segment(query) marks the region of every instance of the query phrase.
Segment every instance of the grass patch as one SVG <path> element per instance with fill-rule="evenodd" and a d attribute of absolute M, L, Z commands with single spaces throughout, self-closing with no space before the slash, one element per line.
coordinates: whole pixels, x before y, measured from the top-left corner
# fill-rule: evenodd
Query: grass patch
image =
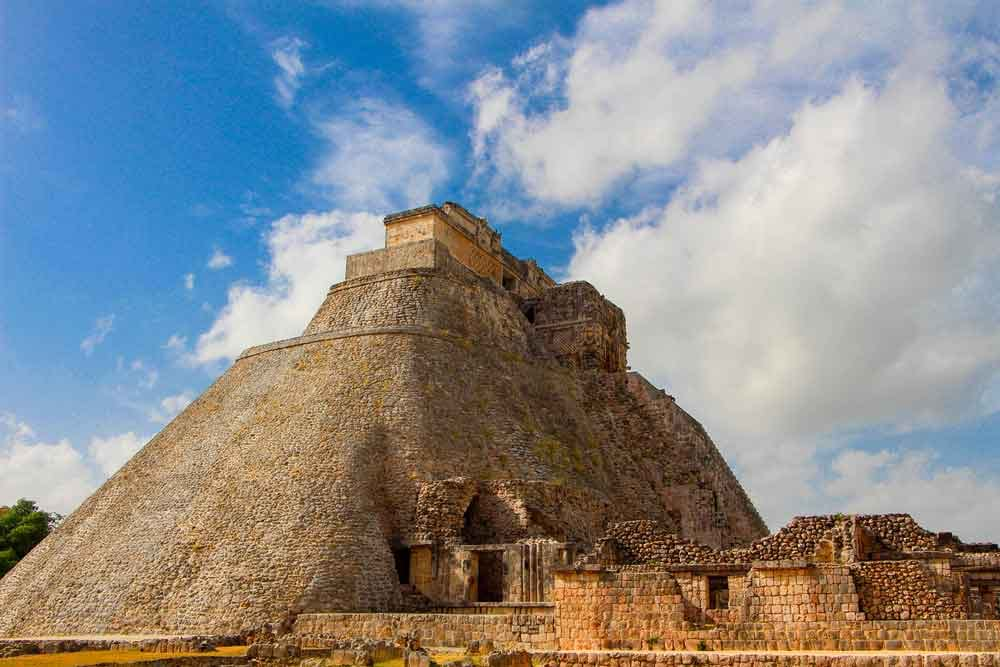
<path fill-rule="evenodd" d="M 240 656 L 245 654 L 247 647 L 243 646 L 219 647 L 216 651 L 192 653 L 170 653 L 142 652 L 137 650 L 119 651 L 105 650 L 72 652 L 66 653 L 28 655 L 10 658 L 0 658 L 0 667 L 83 667 L 105 663 L 132 663 L 191 656 Z"/>

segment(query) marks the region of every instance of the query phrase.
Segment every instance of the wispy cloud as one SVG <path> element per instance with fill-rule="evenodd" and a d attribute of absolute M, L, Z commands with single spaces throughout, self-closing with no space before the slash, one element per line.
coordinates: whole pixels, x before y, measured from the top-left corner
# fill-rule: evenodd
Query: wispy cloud
<path fill-rule="evenodd" d="M 157 383 L 159 379 L 159 371 L 155 368 L 149 366 L 140 359 L 136 359 L 131 362 L 130 367 L 131 371 L 139 375 L 139 379 L 138 383 L 141 388 L 148 390 L 153 388 Z"/>
<path fill-rule="evenodd" d="M 169 351 L 176 352 L 182 352 L 186 349 L 187 339 L 186 337 L 178 334 L 172 334 L 164 344 L 163 348 Z"/>
<path fill-rule="evenodd" d="M 191 207 L 190 214 L 198 218 L 207 218 L 216 214 L 217 212 L 217 207 L 211 204 L 200 202 Z"/>
<path fill-rule="evenodd" d="M 445 0 L 332 0 L 329 4 L 352 8 L 376 8 L 406 11 L 409 20 L 405 30 L 399 30 L 399 44 L 416 64 L 417 83 L 434 93 L 447 97 L 453 96 L 465 80 L 485 65 L 490 52 L 490 47 L 512 38 L 512 33 L 530 22 L 537 22 L 545 17 L 544 7 L 536 3 L 514 3 L 502 0 L 467 0 L 460 2 Z"/>
<path fill-rule="evenodd" d="M 308 44 L 299 38 L 286 36 L 274 41 L 271 45 L 271 55 L 280 72 L 274 77 L 274 83 L 279 104 L 286 109 L 292 106 L 306 72 L 306 67 L 302 58 L 302 51 L 308 48 Z"/>
<path fill-rule="evenodd" d="M 228 255 L 220 249 L 216 248 L 207 263 L 207 268 L 214 270 L 219 270 L 227 268 L 234 264 L 232 257 Z"/>
<path fill-rule="evenodd" d="M 3 125 L 9 126 L 22 133 L 28 133 L 44 129 L 46 125 L 45 119 L 32 100 L 24 96 L 15 96 L 13 100 L 0 108 L 0 119 Z"/>
<path fill-rule="evenodd" d="M 92 332 L 80 342 L 80 347 L 86 356 L 90 356 L 93 352 L 107 337 L 113 329 L 114 317 L 114 313 L 97 319 Z"/>
<path fill-rule="evenodd" d="M 255 225 L 263 219 L 274 215 L 271 208 L 260 204 L 260 195 L 252 190 L 246 190 L 243 195 L 239 207 L 241 215 L 240 222 L 249 225 Z"/>
<path fill-rule="evenodd" d="M 195 285 L 195 274 L 191 273 L 188 273 L 183 276 L 183 283 L 186 290 L 193 290 Z"/>

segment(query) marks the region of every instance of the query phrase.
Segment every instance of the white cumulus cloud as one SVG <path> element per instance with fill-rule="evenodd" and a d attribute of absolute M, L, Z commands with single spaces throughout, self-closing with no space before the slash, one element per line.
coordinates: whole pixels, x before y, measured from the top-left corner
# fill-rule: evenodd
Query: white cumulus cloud
<path fill-rule="evenodd" d="M 130 456 L 141 446 L 141 439 L 130 433 L 104 439 L 94 438 L 86 455 L 78 451 L 66 438 L 53 442 L 46 442 L 39 439 L 32 427 L 10 414 L 0 414 L 0 505 L 11 505 L 21 498 L 34 499 L 43 510 L 66 514 L 72 511 Z"/>
<path fill-rule="evenodd" d="M 935 452 L 924 450 L 881 451 L 872 452 L 850 449 L 838 454 L 831 465 L 835 476 L 827 483 L 825 490 L 848 513 L 873 513 L 897 511 L 910 513 L 929 530 L 954 532 L 967 541 L 996 541 L 1000 532 L 1000 521 L 997 517 L 997 509 L 1000 505 L 1000 479 L 982 474 L 967 466 L 947 466 Z"/>
<path fill-rule="evenodd" d="M 851 74 L 864 68 L 866 76 L 880 78 L 917 43 L 928 61 L 949 50 L 939 37 L 942 26 L 957 22 L 968 8 L 957 3 L 729 3 L 707 3 L 696 0 L 627 0 L 588 10 L 571 37 L 556 36 L 527 50 L 505 67 L 488 67 L 467 90 L 474 109 L 472 140 L 479 172 L 493 175 L 486 183 L 492 190 L 565 206 L 592 206 L 626 192 L 655 195 L 682 179 L 694 156 L 717 156 L 744 149 L 788 127 L 788 114 L 807 100 L 833 95 Z"/>
<path fill-rule="evenodd" d="M 131 431 L 103 438 L 99 437 L 92 437 L 87 451 L 91 460 L 104 477 L 110 477 L 120 468 L 136 453 L 140 450 L 149 439 L 149 436 L 139 436 L 134 432 Z"/>
<path fill-rule="evenodd" d="M 829 444 L 828 435 L 866 427 L 908 429 L 982 415 L 985 396 L 1000 373 L 1000 311 L 994 295 L 1000 290 L 1000 228 L 996 209 L 960 162 L 948 140 L 958 118 L 944 83 L 922 68 L 899 67 L 882 87 L 852 80 L 830 99 L 805 104 L 794 114 L 790 130 L 736 159 L 705 161 L 667 206 L 578 235 L 569 277 L 592 280 L 628 313 L 632 363 L 665 383 L 705 421 L 745 470 L 752 493 L 773 520 L 782 522 L 805 503 L 837 509 L 808 488 L 819 471 L 813 457 Z"/>
<path fill-rule="evenodd" d="M 194 353 L 197 363 L 208 363 L 218 360 L 231 360 L 247 347 L 299 335 L 323 300 L 330 285 L 344 278 L 345 256 L 381 246 L 384 240 L 384 229 L 380 217 L 374 214 L 332 211 L 299 215 L 288 215 L 274 222 L 266 236 L 266 244 L 269 257 L 267 279 L 264 285 L 235 284 L 230 288 L 227 303 L 208 331 L 199 337 Z"/>
<path fill-rule="evenodd" d="M 312 183 L 327 194 L 339 209 L 389 212 L 429 202 L 433 189 L 446 179 L 448 174 L 448 152 L 437 140 L 433 131 L 421 118 L 405 107 L 391 105 L 379 100 L 367 98 L 345 108 L 338 115 L 315 121 L 315 130 L 327 143 L 326 153 L 311 174 Z"/>
<path fill-rule="evenodd" d="M 668 166 L 684 156 L 695 133 L 707 125 L 718 102 L 755 75 L 757 55 L 746 47 L 723 48 L 687 65 L 670 59 L 667 44 L 685 34 L 703 30 L 706 19 L 701 3 L 676 2 L 659 4 L 639 3 L 593 11 L 583 22 L 578 42 L 570 55 L 543 56 L 536 52 L 518 63 L 529 76 L 518 86 L 497 70 L 487 71 L 470 89 L 477 108 L 474 142 L 482 159 L 495 160 L 500 170 L 515 173 L 530 195 L 563 203 L 593 202 L 624 175 L 636 169 Z M 553 77 L 560 77 L 560 103 L 535 114 L 525 109 L 533 96 L 548 95 Z"/>
<path fill-rule="evenodd" d="M 130 432 L 104 437 L 92 437 L 87 451 L 81 452 L 66 438 L 51 443 L 40 440 L 32 427 L 11 414 L 0 413 L 0 505 L 11 505 L 22 497 L 36 501 L 41 509 L 66 514 L 73 511 L 87 497 L 141 448 L 149 438 Z"/>

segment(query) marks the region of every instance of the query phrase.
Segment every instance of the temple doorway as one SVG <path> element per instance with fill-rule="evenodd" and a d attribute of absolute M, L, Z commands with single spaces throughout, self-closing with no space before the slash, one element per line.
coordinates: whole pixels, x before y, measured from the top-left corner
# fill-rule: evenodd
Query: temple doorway
<path fill-rule="evenodd" d="M 498 550 L 494 551 L 480 551 L 478 557 L 477 602 L 502 602 L 504 598 L 503 592 L 504 588 L 503 584 L 504 572 L 503 551 Z"/>

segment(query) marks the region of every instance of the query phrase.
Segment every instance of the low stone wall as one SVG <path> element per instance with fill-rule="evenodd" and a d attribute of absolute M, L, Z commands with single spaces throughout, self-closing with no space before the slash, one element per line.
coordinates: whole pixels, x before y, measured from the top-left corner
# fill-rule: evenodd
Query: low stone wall
<path fill-rule="evenodd" d="M 877 654 L 849 654 L 839 655 L 808 653 L 797 654 L 783 653 L 735 653 L 725 654 L 702 652 L 655 653 L 649 652 L 559 652 L 532 655 L 536 664 L 554 665 L 558 667 L 664 667 L 702 665 L 739 665 L 743 667 L 1000 667 L 1000 652 L 988 652 L 975 653 Z"/>
<path fill-rule="evenodd" d="M 323 614 L 302 614 L 297 617 L 293 632 L 301 638 L 303 647 L 321 647 L 328 638 L 346 638 L 391 639 L 404 635 L 415 637 L 425 646 L 466 647 L 471 642 L 490 638 L 497 647 L 523 649 L 553 649 L 557 648 L 556 623 L 553 615 L 525 614 L 493 615 L 487 614 L 430 614 L 358 613 L 350 614 L 327 613 Z"/>
<path fill-rule="evenodd" d="M 555 603 L 560 648 L 591 649 L 619 646 L 626 641 L 660 636 L 684 621 L 684 605 L 680 587 L 674 577 L 662 572 L 627 572 L 581 571 L 577 572 L 560 572 L 556 574 L 553 591 L 553 599 Z"/>
<path fill-rule="evenodd" d="M 501 615 L 553 615 L 556 606 L 552 603 L 540 602 L 536 603 L 528 602 L 512 602 L 510 603 L 471 603 L 463 605 L 445 606 L 435 606 L 420 611 L 425 613 L 440 614 L 478 614 Z"/>
<path fill-rule="evenodd" d="M 298 617 L 293 631 L 304 648 L 330 647 L 329 639 L 395 639 L 402 636 L 416 637 L 426 646 L 466 647 L 470 642 L 490 639 L 499 648 L 551 651 L 614 649 L 645 650 L 773 651 L 778 650 L 805 651 L 1000 651 L 1000 620 L 846 621 L 774 623 L 736 623 L 700 628 L 684 621 L 652 627 L 645 615 L 622 616 L 601 633 L 591 627 L 589 637 L 584 623 L 557 638 L 556 617 L 545 615 L 375 614 L 303 614 Z"/>
<path fill-rule="evenodd" d="M 651 648 L 667 650 L 758 651 L 790 650 L 795 651 L 1000 651 L 1000 621 L 979 621 L 843 621 L 816 623 L 749 623 L 722 625 L 707 628 L 683 627 L 665 631 L 651 644 L 648 637 L 636 636 L 633 640 L 608 648 L 635 649 Z"/>

